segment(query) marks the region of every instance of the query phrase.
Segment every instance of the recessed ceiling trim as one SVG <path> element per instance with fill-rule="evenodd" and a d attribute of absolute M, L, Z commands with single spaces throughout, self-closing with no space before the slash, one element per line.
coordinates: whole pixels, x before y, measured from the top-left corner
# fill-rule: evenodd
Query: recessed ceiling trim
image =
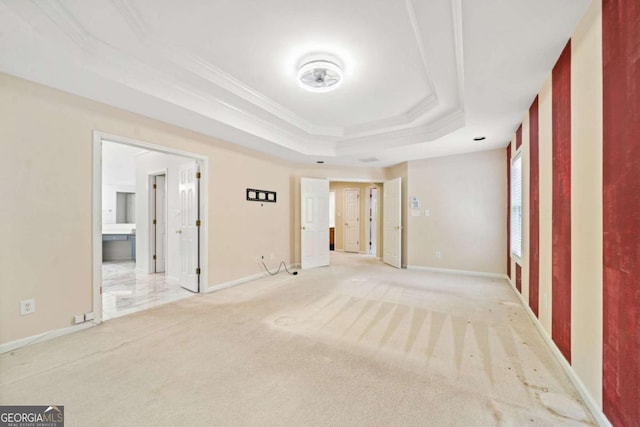
<path fill-rule="evenodd" d="M 207 61 L 194 54 L 186 52 L 183 49 L 168 47 L 171 52 L 171 59 L 174 64 L 195 74 L 211 83 L 221 87 L 251 103 L 297 128 L 311 135 L 322 135 L 336 137 L 344 137 L 343 129 L 337 127 L 325 127 L 313 125 L 279 104 L 233 77 Z"/>
<path fill-rule="evenodd" d="M 127 8 L 128 0 L 113 0 L 112 3 L 125 23 L 135 32 L 146 31 L 144 49 L 154 49 L 176 66 L 190 71 L 215 85 L 228 90 L 235 95 L 244 92 L 242 98 L 307 133 L 307 137 L 323 135 L 345 139 L 329 141 L 321 149 L 314 143 L 246 110 L 198 89 L 186 86 L 177 81 L 171 74 L 165 73 L 143 61 L 144 55 L 137 56 L 109 44 L 96 37 L 58 0 L 42 2 L 31 1 L 65 34 L 88 55 L 98 59 L 89 66 L 96 73 L 137 90 L 145 87 L 148 94 L 190 109 L 201 100 L 215 103 L 228 109 L 228 113 L 222 114 L 228 118 L 222 122 L 240 128 L 251 134 L 307 155 L 320 151 L 324 155 L 328 150 L 334 154 L 338 144 L 346 144 L 365 137 L 380 137 L 395 141 L 413 130 L 399 127 L 412 122 L 416 111 L 428 112 L 439 103 L 435 91 L 404 114 L 360 125 L 348 132 L 340 128 L 329 128 L 314 126 L 257 91 L 251 88 L 204 60 L 160 40 L 149 30 L 145 30 L 142 21 L 135 18 L 135 9 Z M 138 63 L 137 70 L 146 76 L 140 87 L 130 85 L 136 77 L 128 75 L 124 80 L 106 71 L 114 68 L 104 62 L 117 62 L 120 67 L 131 66 L 130 61 Z M 433 86 L 427 67 L 426 57 L 411 0 L 405 1 L 421 56 L 425 77 Z M 173 88 L 193 99 L 168 97 L 162 92 L 162 86 Z M 204 113 L 201 107 L 193 111 L 217 120 L 221 118 Z M 413 132 L 425 134 L 427 127 L 414 128 Z M 242 125 L 240 117 L 244 117 L 251 122 L 251 126 Z"/>
<path fill-rule="evenodd" d="M 404 129 L 383 134 L 378 134 L 366 137 L 356 138 L 339 142 L 336 147 L 336 155 L 354 155 L 375 149 L 386 149 L 433 141 L 445 135 L 461 128 L 465 125 L 465 112 L 461 109 L 455 109 L 444 114 L 438 119 L 424 126 Z"/>
<path fill-rule="evenodd" d="M 420 117 L 414 117 L 415 111 L 421 111 L 423 116 L 437 105 L 437 97 L 428 68 L 428 64 L 420 31 L 411 0 L 406 0 L 405 5 L 423 66 L 423 75 L 432 95 L 426 97 L 402 114 L 343 128 L 314 125 L 261 93 L 246 85 L 205 60 L 178 48 L 171 48 L 169 44 L 157 39 L 147 27 L 132 3 L 128 0 L 111 0 L 124 21 L 140 41 L 148 48 L 152 45 L 163 48 L 157 50 L 171 50 L 172 62 L 176 65 L 197 75 L 223 88 L 311 135 L 344 138 L 354 138 L 367 134 L 385 133 L 402 126 L 409 125 Z M 83 48 L 87 48 L 87 37 L 94 38 L 58 0 L 51 0 L 51 6 L 64 13 L 57 13 L 58 17 L 47 14 L 59 27 Z M 71 34 L 65 27 L 69 22 L 80 25 Z M 41 3 L 31 0 L 37 4 Z"/>
<path fill-rule="evenodd" d="M 454 41 L 456 61 L 457 81 L 458 86 L 457 90 L 459 106 L 463 109 L 465 104 L 464 89 L 464 51 L 463 38 L 462 15 L 462 0 L 451 0 L 454 35 Z"/>
<path fill-rule="evenodd" d="M 405 0 L 405 4 L 411 26 L 413 31 L 417 46 L 423 66 L 423 74 L 425 81 L 432 94 L 433 92 L 437 98 L 437 93 L 434 87 L 432 78 L 429 72 L 429 68 L 427 56 L 425 50 L 419 25 L 418 24 L 413 5 L 412 0 Z"/>
<path fill-rule="evenodd" d="M 350 138 L 354 138 L 379 133 L 382 128 L 388 131 L 396 130 L 393 128 L 406 127 L 411 125 L 417 120 L 426 114 L 438 105 L 438 98 L 432 93 L 431 95 L 423 99 L 404 114 L 397 116 L 382 119 L 345 128 L 345 137 Z"/>

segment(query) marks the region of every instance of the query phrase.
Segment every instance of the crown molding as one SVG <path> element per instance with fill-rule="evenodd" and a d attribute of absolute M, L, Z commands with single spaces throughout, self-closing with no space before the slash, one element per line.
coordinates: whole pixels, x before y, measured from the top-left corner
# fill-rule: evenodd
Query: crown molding
<path fill-rule="evenodd" d="M 424 82 L 430 93 L 401 114 L 345 127 L 328 127 L 314 125 L 280 104 L 225 72 L 201 57 L 160 39 L 146 23 L 141 13 L 130 0 L 110 0 L 112 5 L 140 44 L 129 49 L 115 47 L 100 39 L 84 26 L 60 0 L 31 0 L 30 2 L 82 51 L 84 60 L 82 64 L 101 76 L 207 117 L 224 123 L 302 154 L 311 155 L 334 155 L 343 150 L 351 151 L 357 146 L 365 150 L 367 143 L 385 140 L 388 145 L 403 145 L 402 138 L 416 139 L 418 135 L 428 140 L 440 134 L 447 117 L 452 117 L 463 111 L 463 64 L 461 14 L 461 0 L 451 0 L 453 35 L 457 76 L 457 105 L 454 113 L 438 114 L 437 109 L 442 107 L 429 70 L 428 59 L 412 0 L 405 0 L 407 15 L 420 57 Z M 177 72 L 189 73 L 249 103 L 242 107 L 231 98 L 213 94 L 210 90 L 185 82 L 158 65 L 163 62 L 176 68 Z M 418 126 L 428 115 L 441 117 Z M 3 0 L 4 5 L 11 7 L 7 0 Z M 250 105 L 255 106 L 258 110 L 251 111 Z M 151 51 L 153 56 L 143 54 Z M 457 124 L 461 120 L 451 120 Z"/>
<path fill-rule="evenodd" d="M 154 39 L 152 31 L 147 28 L 140 14 L 129 0 L 111 0 L 125 22 L 140 41 L 161 46 L 168 52 L 170 61 L 175 65 L 253 104 L 257 107 L 312 136 L 324 136 L 349 139 L 373 134 L 386 133 L 395 129 L 409 126 L 431 112 L 439 105 L 438 98 L 430 72 L 421 32 L 413 6 L 412 0 L 405 0 L 405 6 L 421 61 L 423 78 L 429 93 L 406 111 L 401 114 L 345 127 L 317 126 L 253 88 L 245 84 L 199 56 Z M 457 12 L 453 19 L 454 33 L 461 35 L 459 8 L 459 0 L 452 0 L 452 4 L 458 3 Z M 456 58 L 462 59 L 462 52 L 456 48 Z M 458 69 L 462 68 L 460 64 L 456 64 Z M 455 42 L 455 46 L 462 46 Z M 455 11 L 457 6 L 452 6 Z"/>

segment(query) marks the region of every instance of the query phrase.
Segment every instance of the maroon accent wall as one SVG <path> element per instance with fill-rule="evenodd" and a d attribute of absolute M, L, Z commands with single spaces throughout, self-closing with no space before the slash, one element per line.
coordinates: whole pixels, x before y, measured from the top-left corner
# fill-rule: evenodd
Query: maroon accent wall
<path fill-rule="evenodd" d="M 603 44 L 603 283 L 603 412 L 614 425 L 640 425 L 640 144 L 640 2 L 636 0 L 603 0 L 602 22 Z"/>
<path fill-rule="evenodd" d="M 511 206 L 511 144 L 510 142 L 506 149 L 507 165 L 507 276 L 511 279 L 511 261 L 510 238 L 510 234 L 511 230 L 510 228 Z"/>
<path fill-rule="evenodd" d="M 536 96 L 529 110 L 529 136 L 530 178 L 529 207 L 529 305 L 533 313 L 538 317 L 539 305 L 539 130 L 538 97 Z"/>
<path fill-rule="evenodd" d="M 522 143 L 522 125 L 520 125 L 516 131 L 516 150 L 519 149 Z"/>
<path fill-rule="evenodd" d="M 520 264 L 516 263 L 515 266 L 516 272 L 515 277 L 516 275 L 515 285 L 516 283 L 516 288 L 518 292 L 522 293 L 522 272 Z"/>
<path fill-rule="evenodd" d="M 569 41 L 562 52 L 552 71 L 552 194 L 552 338 L 568 362 L 571 363 L 571 41 Z"/>

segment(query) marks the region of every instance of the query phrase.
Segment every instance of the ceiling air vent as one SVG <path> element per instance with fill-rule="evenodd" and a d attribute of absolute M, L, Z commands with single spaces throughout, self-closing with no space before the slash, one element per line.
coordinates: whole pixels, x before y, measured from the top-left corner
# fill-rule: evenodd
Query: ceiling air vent
<path fill-rule="evenodd" d="M 366 158 L 363 158 L 358 160 L 364 163 L 369 163 L 379 161 L 379 159 L 375 157 L 370 157 Z"/>

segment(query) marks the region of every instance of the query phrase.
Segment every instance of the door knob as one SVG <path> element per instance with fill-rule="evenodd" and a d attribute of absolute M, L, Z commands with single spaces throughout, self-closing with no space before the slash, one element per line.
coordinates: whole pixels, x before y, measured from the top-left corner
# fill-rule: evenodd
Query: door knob
<path fill-rule="evenodd" d="M 306 227 L 304 226 L 301 227 L 302 230 L 306 230 Z"/>
<path fill-rule="evenodd" d="M 181 234 L 183 232 L 181 230 L 177 230 L 176 232 L 177 234 Z"/>

